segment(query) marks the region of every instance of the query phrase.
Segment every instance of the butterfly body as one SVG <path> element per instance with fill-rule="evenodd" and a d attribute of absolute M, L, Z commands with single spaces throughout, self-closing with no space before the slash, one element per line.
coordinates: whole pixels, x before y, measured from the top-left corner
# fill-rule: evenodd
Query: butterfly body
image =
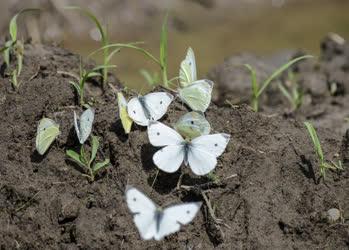
<path fill-rule="evenodd" d="M 135 188 L 128 186 L 126 190 L 126 201 L 130 211 L 133 215 L 133 219 L 142 239 L 147 240 L 153 239 L 160 240 L 168 235 L 179 231 L 181 226 L 190 223 L 195 217 L 201 206 L 201 202 L 193 202 L 170 206 L 163 209 L 157 205 L 145 195 Z"/>

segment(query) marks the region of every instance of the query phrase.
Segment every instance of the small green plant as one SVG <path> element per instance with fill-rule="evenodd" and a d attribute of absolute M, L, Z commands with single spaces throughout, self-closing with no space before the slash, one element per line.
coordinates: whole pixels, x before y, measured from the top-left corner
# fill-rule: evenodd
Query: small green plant
<path fill-rule="evenodd" d="M 81 60 L 80 61 L 79 69 L 80 67 L 79 77 L 74 74 L 67 72 L 65 72 L 59 71 L 59 73 L 68 75 L 73 77 L 77 80 L 75 81 L 69 81 L 69 82 L 76 90 L 78 94 L 79 98 L 79 102 L 80 106 L 83 106 L 88 107 L 85 102 L 85 85 L 88 79 L 98 76 L 102 76 L 102 75 L 99 70 L 102 70 L 106 68 L 113 68 L 117 66 L 113 65 L 103 65 L 95 67 L 94 68 L 90 70 L 86 70 L 83 68 Z"/>
<path fill-rule="evenodd" d="M 106 167 L 110 162 L 109 158 L 104 160 L 105 161 L 99 162 L 95 162 L 96 157 L 99 146 L 99 142 L 98 137 L 94 136 L 92 136 L 92 141 L 91 154 L 90 154 L 84 149 L 84 145 L 82 145 L 80 150 L 80 154 L 72 150 L 67 150 L 66 153 L 67 156 L 86 170 L 87 174 L 82 174 L 91 180 L 92 181 L 96 180 L 95 179 L 96 174 L 97 175 L 99 171 Z"/>
<path fill-rule="evenodd" d="M 175 80 L 179 77 L 175 77 L 169 80 L 168 79 L 167 69 L 168 65 L 168 56 L 167 51 L 168 45 L 167 32 L 167 23 L 168 15 L 166 14 L 162 25 L 160 39 L 160 48 L 159 53 L 160 55 L 158 60 L 156 57 L 146 50 L 142 48 L 135 45 L 137 43 L 123 44 L 119 43 L 111 44 L 101 48 L 101 49 L 112 48 L 128 48 L 133 49 L 140 52 L 146 56 L 149 59 L 156 63 L 160 68 L 162 79 L 162 86 L 169 89 L 170 87 L 169 85 Z"/>
<path fill-rule="evenodd" d="M 103 66 L 105 66 L 102 70 L 103 82 L 103 86 L 104 88 L 107 82 L 108 78 L 108 76 L 109 64 L 112 57 L 118 50 L 115 50 L 110 53 L 109 52 L 109 48 L 107 47 L 109 44 L 109 39 L 108 35 L 107 30 L 106 28 L 102 26 L 101 22 L 98 19 L 93 13 L 86 9 L 82 8 L 78 6 L 68 6 L 64 8 L 70 10 L 76 10 L 80 12 L 89 18 L 96 26 L 100 34 L 101 38 L 101 44 L 103 48 Z"/>
<path fill-rule="evenodd" d="M 292 107 L 293 110 L 300 108 L 303 102 L 303 92 L 300 88 L 295 78 L 295 76 L 293 72 L 292 71 L 288 71 L 288 77 L 287 84 L 288 82 L 288 87 L 285 86 L 280 82 L 278 86 L 281 92 L 287 99 L 290 103 Z"/>
<path fill-rule="evenodd" d="M 14 89 L 18 89 L 19 85 L 18 79 L 17 79 L 20 75 L 22 70 L 23 64 L 24 49 L 24 45 L 22 41 L 18 39 L 18 34 L 17 20 L 20 15 L 26 12 L 33 11 L 37 11 L 40 9 L 25 9 L 20 11 L 20 12 L 13 16 L 9 24 L 9 28 L 10 40 L 6 41 L 4 46 L 0 51 L 3 55 L 4 61 L 6 65 L 7 68 L 10 68 L 10 65 L 11 55 L 15 55 L 17 64 L 16 63 L 16 68 L 12 70 L 11 74 L 12 84 L 14 88 Z"/>
<path fill-rule="evenodd" d="M 251 65 L 247 64 L 243 65 L 250 71 L 251 77 L 252 97 L 251 103 L 252 107 L 255 112 L 258 112 L 259 108 L 259 98 L 264 91 L 275 78 L 276 78 L 291 66 L 296 63 L 304 59 L 308 58 L 312 58 L 314 56 L 307 55 L 299 57 L 298 57 L 286 63 L 273 72 L 261 85 L 257 81 L 256 72 Z"/>
<path fill-rule="evenodd" d="M 160 80 L 159 76 L 157 72 L 155 72 L 152 74 L 148 71 L 144 69 L 141 69 L 140 72 L 141 75 L 143 76 L 147 83 L 151 86 L 155 86 Z"/>
<path fill-rule="evenodd" d="M 319 167 L 320 169 L 320 175 L 324 180 L 325 178 L 327 169 L 338 170 L 343 170 L 342 164 L 340 160 L 339 159 L 338 164 L 337 164 L 332 161 L 329 163 L 326 161 L 323 153 L 320 141 L 318 137 L 315 129 L 312 124 L 308 122 L 303 122 L 306 127 L 313 143 L 314 149 L 320 163 Z"/>

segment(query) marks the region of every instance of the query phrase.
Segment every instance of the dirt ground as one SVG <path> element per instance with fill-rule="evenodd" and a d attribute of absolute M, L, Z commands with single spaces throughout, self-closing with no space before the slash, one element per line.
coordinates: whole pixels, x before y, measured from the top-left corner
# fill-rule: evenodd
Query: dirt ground
<path fill-rule="evenodd" d="M 262 99 L 262 112 L 256 114 L 241 99 L 238 106 L 225 105 L 223 99 L 234 100 L 241 97 L 241 81 L 232 81 L 229 75 L 232 71 L 224 64 L 214 69 L 209 76 L 216 81 L 215 104 L 211 105 L 206 114 L 214 132 L 223 132 L 231 135 L 231 139 L 224 154 L 219 158 L 215 173 L 219 181 L 195 176 L 184 165 L 178 173 L 170 174 L 160 173 L 152 190 L 151 186 L 157 171 L 152 161 L 152 155 L 157 149 L 149 144 L 146 129 L 135 126 L 129 135 L 125 135 L 118 119 L 117 98 L 109 87 L 103 92 L 98 86 L 100 78 L 88 84 L 88 98 L 94 101 L 96 109 L 93 133 L 102 139 L 98 158 L 110 157 L 111 165 L 100 174 L 95 182 L 91 183 L 83 176 L 81 170 L 65 156 L 65 150 L 79 147 L 73 126 L 73 110 L 80 111 L 75 93 L 69 83 L 70 78 L 56 71 L 78 71 L 79 56 L 58 47 L 26 45 L 26 54 L 19 92 L 13 91 L 8 77 L 2 69 L 0 79 L 0 156 L 0 249 L 192 249 L 330 249 L 349 249 L 349 168 L 349 133 L 344 133 L 349 124 L 343 119 L 349 116 L 348 102 L 349 78 L 349 47 L 345 44 L 340 46 L 328 38 L 322 45 L 322 58 L 301 63 L 294 68 L 306 93 L 311 100 L 294 113 L 290 111 L 287 103 L 272 88 Z M 214 216 L 209 212 L 206 202 L 192 223 L 160 242 L 141 240 L 125 202 L 124 191 L 127 184 L 135 186 L 147 194 L 160 205 L 189 201 L 204 200 L 200 192 L 204 190 L 214 210 Z M 328 171 L 326 181 L 319 179 L 319 168 L 310 139 L 302 121 L 309 118 L 316 126 L 327 160 L 343 159 L 344 171 Z M 35 151 L 35 140 L 37 123 L 43 116 L 51 118 L 60 124 L 61 134 L 43 157 Z M 172 124 L 187 111 L 186 107 L 175 101 L 162 121 L 167 124 Z M 340 209 L 343 218 L 330 224 L 326 218 L 326 211 L 332 208 Z M 182 184 L 193 188 L 176 188 L 180 172 L 184 173 Z M 328 84 L 335 81 L 338 86 L 336 93 L 330 94 Z M 119 81 L 111 76 L 110 83 L 119 87 Z M 236 79 L 246 77 L 245 72 L 241 71 Z M 215 222 L 214 217 L 224 220 L 221 224 Z M 271 65 L 265 60 L 265 69 Z M 263 59 L 258 61 L 263 69 Z"/>

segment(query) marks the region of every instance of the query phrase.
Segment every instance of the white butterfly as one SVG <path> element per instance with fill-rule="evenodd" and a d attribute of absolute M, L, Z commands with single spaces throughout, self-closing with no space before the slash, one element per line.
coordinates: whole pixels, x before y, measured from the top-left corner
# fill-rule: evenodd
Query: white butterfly
<path fill-rule="evenodd" d="M 167 111 L 168 107 L 172 101 L 174 97 L 170 94 L 165 92 L 156 92 L 154 93 L 150 93 L 144 96 L 140 96 L 132 98 L 128 103 L 127 107 L 127 111 L 129 116 L 133 121 L 139 125 L 144 126 L 148 126 L 149 121 L 153 120 L 155 121 L 160 119 Z"/>
<path fill-rule="evenodd" d="M 193 220 L 200 208 L 202 203 L 200 202 L 193 202 L 170 206 L 164 209 L 159 207 L 145 195 L 135 188 L 128 186 L 126 189 L 126 198 L 127 204 L 133 216 L 134 221 L 142 239 L 147 240 L 153 239 L 160 240 L 166 236 L 180 230 L 181 225 L 185 225 L 189 223 Z"/>
<path fill-rule="evenodd" d="M 185 59 L 181 63 L 180 67 L 179 76 L 180 87 L 178 91 L 180 99 L 189 106 L 192 110 L 196 111 L 205 112 L 209 105 L 211 101 L 212 90 L 214 85 L 212 81 L 206 79 L 202 80 L 197 80 L 196 64 L 195 59 L 194 51 L 190 48 L 188 48 L 187 54 Z"/>
<path fill-rule="evenodd" d="M 74 124 L 76 132 L 77 135 L 80 143 L 83 144 L 88 138 L 92 130 L 92 125 L 94 118 L 94 109 L 90 108 L 86 110 L 85 110 L 80 117 L 81 118 L 78 118 L 74 110 Z"/>
<path fill-rule="evenodd" d="M 189 165 L 192 171 L 197 175 L 203 175 L 207 174 L 214 169 L 217 163 L 217 157 L 223 153 L 230 139 L 230 135 L 224 133 L 199 136 L 190 141 L 184 140 L 182 136 L 175 130 L 159 122 L 150 122 L 148 129 L 148 135 L 150 142 L 153 146 L 164 147 L 155 153 L 153 157 L 154 164 L 163 171 L 170 173 L 176 172 L 184 161 L 185 165 Z"/>

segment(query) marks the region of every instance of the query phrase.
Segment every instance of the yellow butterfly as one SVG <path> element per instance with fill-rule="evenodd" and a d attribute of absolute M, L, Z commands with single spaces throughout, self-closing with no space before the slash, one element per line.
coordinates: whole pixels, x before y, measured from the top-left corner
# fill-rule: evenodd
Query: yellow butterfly
<path fill-rule="evenodd" d="M 121 121 L 123 127 L 126 134 L 128 134 L 131 130 L 132 125 L 133 121 L 129 116 L 127 110 L 127 102 L 125 98 L 121 92 L 118 92 L 117 94 L 118 100 L 119 114 Z"/>

